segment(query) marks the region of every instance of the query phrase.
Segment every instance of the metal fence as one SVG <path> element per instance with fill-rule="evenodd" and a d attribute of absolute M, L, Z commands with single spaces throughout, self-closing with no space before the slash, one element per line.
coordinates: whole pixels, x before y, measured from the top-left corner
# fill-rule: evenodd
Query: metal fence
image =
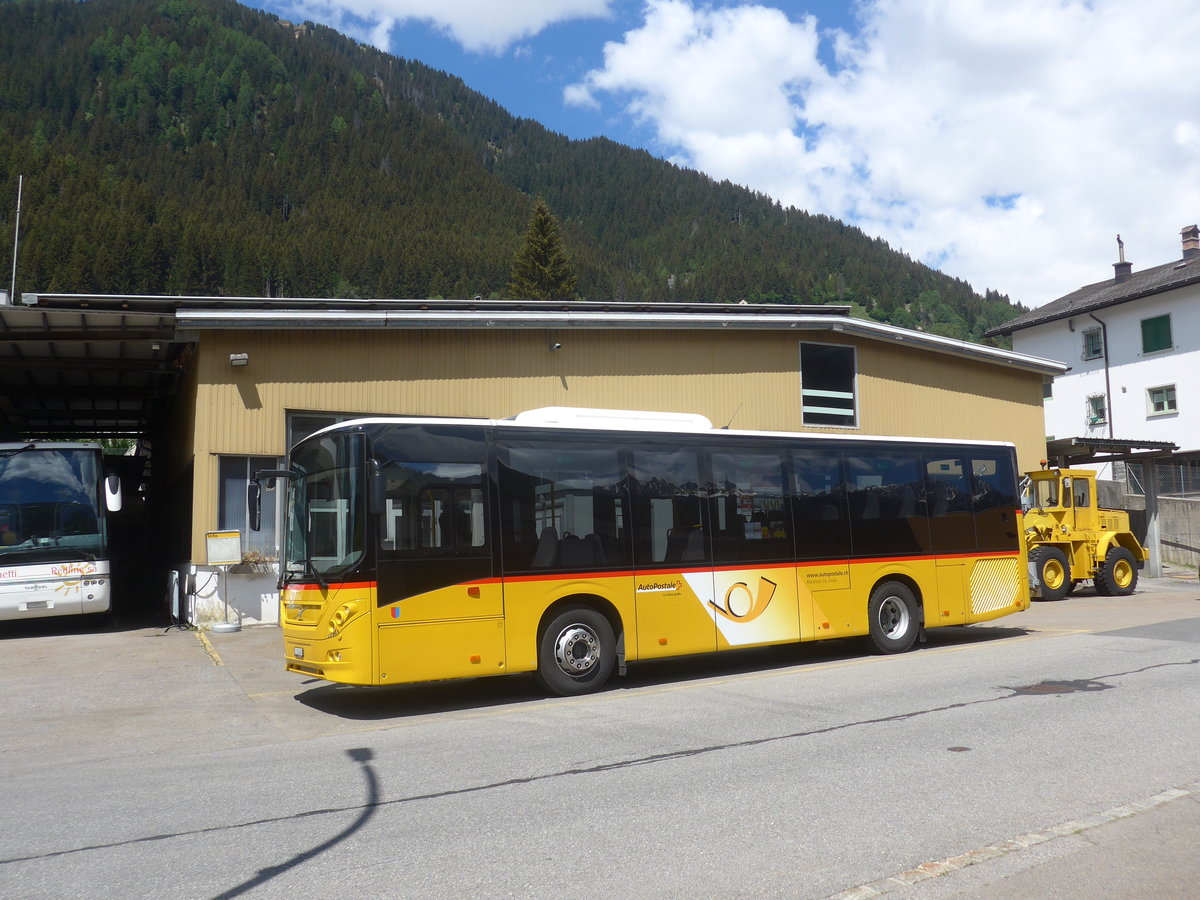
<path fill-rule="evenodd" d="M 1129 493 L 1144 495 L 1149 468 L 1154 476 L 1158 495 L 1164 497 L 1200 498 L 1200 462 L 1172 460 L 1165 462 L 1141 463 L 1132 462 L 1125 464 L 1125 479 Z"/>

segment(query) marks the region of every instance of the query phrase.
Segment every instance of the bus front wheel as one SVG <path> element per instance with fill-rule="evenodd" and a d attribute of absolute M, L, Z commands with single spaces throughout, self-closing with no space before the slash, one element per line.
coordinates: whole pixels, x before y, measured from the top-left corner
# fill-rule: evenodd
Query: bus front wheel
<path fill-rule="evenodd" d="M 584 607 L 571 607 L 559 613 L 548 623 L 539 640 L 537 678 L 548 691 L 563 696 L 582 694 L 599 689 L 608 679 L 615 663 L 615 636 L 611 625 L 606 617 L 595 609 Z"/>
<path fill-rule="evenodd" d="M 918 635 L 919 621 L 918 606 L 912 591 L 904 584 L 892 581 L 879 584 L 871 594 L 868 606 L 870 640 L 879 652 L 888 654 L 904 652 L 911 648 Z"/>

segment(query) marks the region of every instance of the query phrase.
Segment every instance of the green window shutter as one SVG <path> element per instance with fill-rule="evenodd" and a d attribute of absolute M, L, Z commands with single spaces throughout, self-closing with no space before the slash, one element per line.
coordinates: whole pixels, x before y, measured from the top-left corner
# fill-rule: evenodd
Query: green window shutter
<path fill-rule="evenodd" d="M 1142 335 L 1143 353 L 1149 353 L 1169 349 L 1173 346 L 1172 342 L 1170 316 L 1169 314 L 1142 320 L 1141 325 Z"/>

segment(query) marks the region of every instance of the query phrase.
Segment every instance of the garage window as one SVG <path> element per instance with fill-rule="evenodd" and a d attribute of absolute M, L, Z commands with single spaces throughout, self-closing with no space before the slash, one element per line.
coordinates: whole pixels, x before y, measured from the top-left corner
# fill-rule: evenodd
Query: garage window
<path fill-rule="evenodd" d="M 803 342 L 800 346 L 801 366 L 802 423 L 811 426 L 857 427 L 856 386 L 856 366 L 855 347 Z"/>
<path fill-rule="evenodd" d="M 261 529 L 253 532 L 248 528 L 246 499 L 248 481 L 258 469 L 279 469 L 282 463 L 274 457 L 260 456 L 221 456 L 218 463 L 219 473 L 218 530 L 242 532 L 241 544 L 243 553 L 257 552 L 264 557 L 273 557 L 277 556 L 276 527 L 279 491 L 266 491 L 263 496 Z"/>

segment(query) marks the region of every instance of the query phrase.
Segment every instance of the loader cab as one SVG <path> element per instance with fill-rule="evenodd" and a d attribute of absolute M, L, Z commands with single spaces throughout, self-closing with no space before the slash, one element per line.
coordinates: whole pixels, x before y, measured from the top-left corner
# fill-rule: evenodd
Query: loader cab
<path fill-rule="evenodd" d="M 1056 531 L 1090 530 L 1096 528 L 1095 483 L 1095 474 L 1087 470 L 1050 469 L 1029 473 L 1029 480 L 1023 501 L 1027 515 L 1041 516 L 1053 521 Z"/>

